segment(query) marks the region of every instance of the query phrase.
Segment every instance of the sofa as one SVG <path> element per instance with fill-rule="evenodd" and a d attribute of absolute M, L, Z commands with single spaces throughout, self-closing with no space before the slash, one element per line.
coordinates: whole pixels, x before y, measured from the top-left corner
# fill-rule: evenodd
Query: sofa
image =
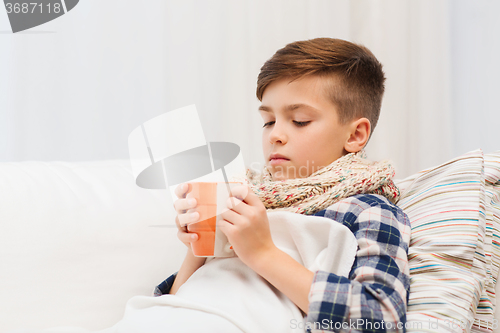
<path fill-rule="evenodd" d="M 37 329 L 59 326 L 73 326 L 94 330 L 110 327 L 122 318 L 127 300 L 136 295 L 151 296 L 155 286 L 180 267 L 187 248 L 177 239 L 172 198 L 166 190 L 143 189 L 137 186 L 128 159 L 84 162 L 49 162 L 31 161 L 0 164 L 0 333 L 22 328 Z M 418 324 L 406 331 L 463 332 L 499 332 L 495 324 L 500 315 L 495 306 L 500 262 L 500 152 L 485 154 L 479 149 L 396 182 L 402 193 L 398 203 L 409 216 L 412 224 L 412 239 L 409 251 L 411 289 L 408 307 L 408 323 Z"/>

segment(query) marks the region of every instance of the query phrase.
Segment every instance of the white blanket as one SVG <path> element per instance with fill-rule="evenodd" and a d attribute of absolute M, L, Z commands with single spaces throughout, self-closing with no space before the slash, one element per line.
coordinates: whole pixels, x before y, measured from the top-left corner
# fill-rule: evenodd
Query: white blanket
<path fill-rule="evenodd" d="M 162 332 L 245 332 L 254 333 L 304 332 L 302 313 L 288 298 L 244 264 L 235 256 L 234 258 L 211 258 L 187 280 L 175 295 L 165 295 L 158 297 L 135 296 L 128 301 L 123 319 L 114 326 L 98 333 Z M 331 272 L 338 275 L 347 276 L 352 266 L 357 248 L 356 239 L 349 229 L 339 223 L 327 218 L 303 215 L 286 212 L 270 212 L 269 218 L 273 240 L 277 246 L 311 271 L 322 270 Z M 42 332 L 65 332 L 84 333 L 89 331 L 76 328 L 46 329 Z"/>

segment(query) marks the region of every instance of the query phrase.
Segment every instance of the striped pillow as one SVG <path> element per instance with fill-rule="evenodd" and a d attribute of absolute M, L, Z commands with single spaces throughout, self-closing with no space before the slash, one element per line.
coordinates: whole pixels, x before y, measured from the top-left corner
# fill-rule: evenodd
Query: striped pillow
<path fill-rule="evenodd" d="M 398 204 L 406 213 L 410 219 L 412 227 L 412 233 L 409 250 L 410 290 L 407 317 L 408 332 L 448 332 L 468 331 L 474 322 L 476 311 L 487 277 L 486 243 L 485 192 L 483 166 L 483 154 L 480 149 L 463 155 L 437 167 L 423 171 L 397 182 L 402 194 Z"/>
<path fill-rule="evenodd" d="M 498 327 L 498 322 L 494 321 L 496 298 L 496 294 L 495 289 L 499 273 L 500 259 L 500 151 L 493 153 L 484 155 L 485 196 L 486 227 L 484 248 L 485 252 L 486 270 L 487 274 L 485 283 L 476 312 L 475 322 L 471 332 L 491 332 L 493 328 Z"/>

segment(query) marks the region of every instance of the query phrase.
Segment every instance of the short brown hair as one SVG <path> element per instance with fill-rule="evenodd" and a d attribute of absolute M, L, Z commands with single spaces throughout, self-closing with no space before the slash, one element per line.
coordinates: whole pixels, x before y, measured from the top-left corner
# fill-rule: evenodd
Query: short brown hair
<path fill-rule="evenodd" d="M 333 79 L 327 87 L 327 93 L 339 110 L 339 121 L 343 124 L 357 118 L 365 117 L 370 121 L 372 134 L 378 120 L 384 91 L 385 76 L 381 64 L 369 49 L 363 46 L 343 40 L 330 38 L 318 38 L 309 40 L 293 42 L 276 52 L 262 67 L 258 77 L 256 95 L 261 102 L 265 90 L 272 82 L 284 78 L 288 78 L 292 81 L 307 75 L 316 75 Z"/>

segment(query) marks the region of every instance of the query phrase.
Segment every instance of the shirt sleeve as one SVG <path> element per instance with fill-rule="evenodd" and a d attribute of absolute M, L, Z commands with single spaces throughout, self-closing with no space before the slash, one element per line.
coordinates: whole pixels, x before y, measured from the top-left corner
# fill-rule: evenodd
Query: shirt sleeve
<path fill-rule="evenodd" d="M 169 294 L 175 280 L 177 273 L 177 272 L 170 276 L 165 280 L 155 287 L 153 294 L 155 297 L 160 296 L 164 294 Z"/>
<path fill-rule="evenodd" d="M 358 248 L 354 262 L 348 278 L 323 271 L 316 271 L 309 295 L 309 310 L 307 318 L 307 327 L 309 332 L 333 331 L 364 332 L 404 332 L 409 289 L 408 246 L 411 232 L 410 221 L 405 213 L 382 196 L 369 194 L 354 196 L 315 214 L 333 219 L 344 224 L 352 231 L 357 240 Z"/>

